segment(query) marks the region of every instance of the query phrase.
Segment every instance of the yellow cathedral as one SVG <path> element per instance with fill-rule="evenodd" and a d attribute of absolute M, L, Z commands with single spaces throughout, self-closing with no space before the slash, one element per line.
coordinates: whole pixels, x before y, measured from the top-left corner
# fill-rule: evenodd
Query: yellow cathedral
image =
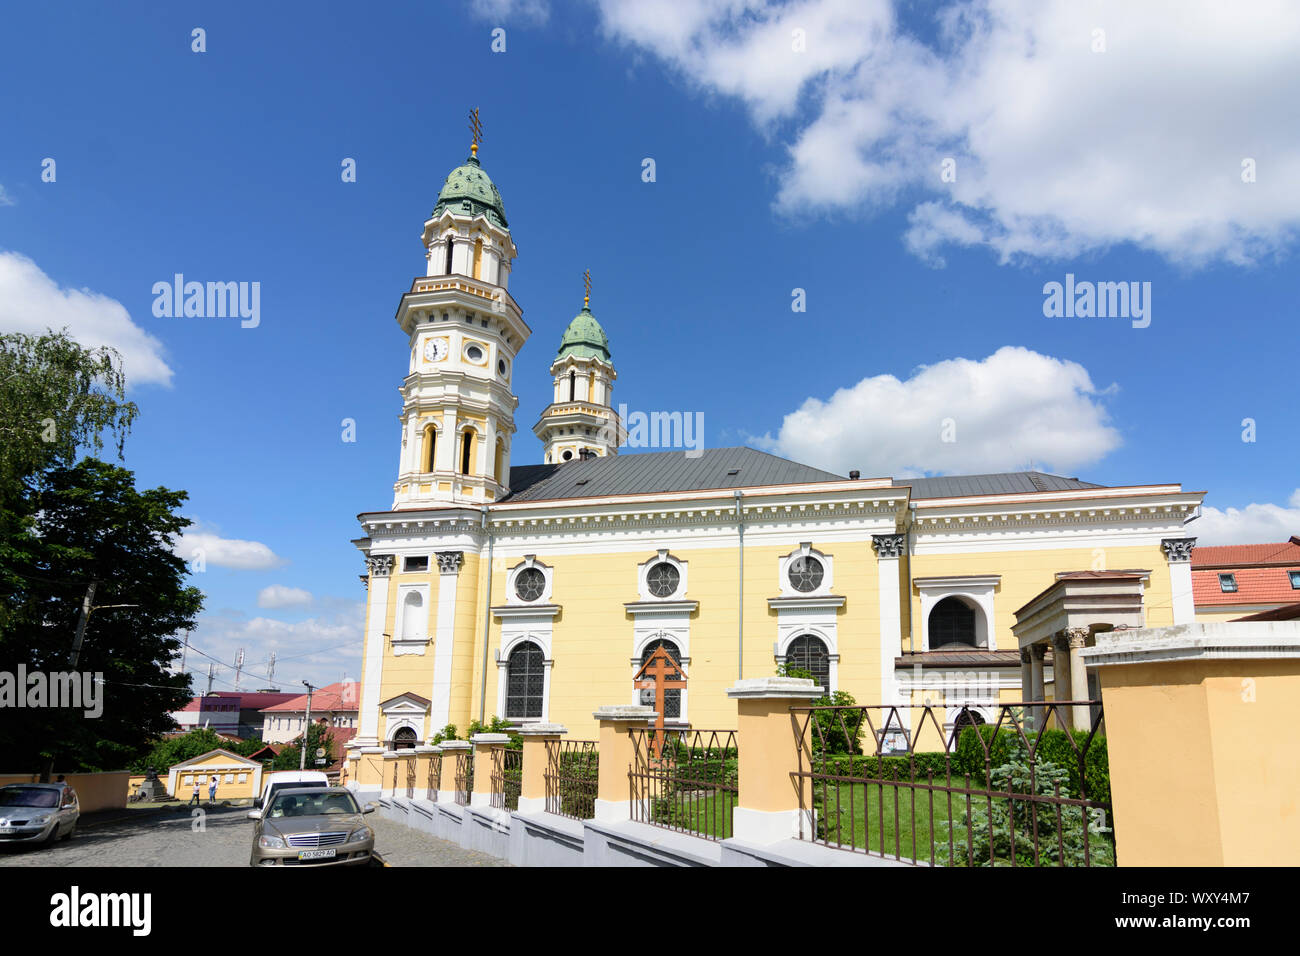
<path fill-rule="evenodd" d="M 1037 472 L 909 479 L 844 477 L 745 447 L 618 454 L 624 432 L 611 398 L 617 378 L 609 339 L 587 303 L 568 326 L 549 366 L 554 398 L 532 428 L 544 446 L 540 464 L 511 465 L 518 401 L 511 387 L 531 331 L 508 287 L 518 254 L 499 191 L 480 164 L 475 143 L 470 157 L 448 175 L 422 233 L 427 269 L 401 297 L 395 320 L 408 339 L 409 372 L 402 382 L 400 455 L 391 509 L 360 514 L 367 594 L 358 735 L 349 743 L 349 759 L 425 744 L 444 727 L 500 715 L 514 723 L 559 722 L 575 737 L 595 738 L 597 707 L 640 702 L 632 676 L 659 645 L 680 661 L 688 687 L 667 692 L 666 723 L 707 729 L 736 727 L 736 704 L 724 691 L 740 678 L 771 676 L 783 665 L 810 670 L 827 692 L 846 691 L 861 704 L 936 704 L 948 726 L 996 719 L 999 701 L 1096 698 L 1078 652 L 1111 627 L 1191 623 L 1194 618 L 1187 526 L 1204 496 L 1173 483 L 1113 487 Z M 523 375 L 541 375 L 541 362 L 525 363 Z"/>

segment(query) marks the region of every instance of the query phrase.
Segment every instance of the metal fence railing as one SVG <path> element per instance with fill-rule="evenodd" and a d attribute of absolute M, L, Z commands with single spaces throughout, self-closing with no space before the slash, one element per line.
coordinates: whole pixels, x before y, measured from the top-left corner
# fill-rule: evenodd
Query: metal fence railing
<path fill-rule="evenodd" d="M 409 799 L 414 797 L 416 782 L 416 761 L 413 756 L 404 758 L 405 766 L 406 764 L 405 785 L 406 797 Z"/>
<path fill-rule="evenodd" d="M 491 806 L 513 812 L 518 809 L 518 803 L 522 785 L 522 749 L 503 747 L 492 750 L 491 787 Z"/>
<path fill-rule="evenodd" d="M 1114 866 L 1114 839 L 1103 715 L 1098 701 L 997 703 L 979 709 L 998 718 L 992 723 L 973 708 L 964 708 L 950 724 L 942 705 L 791 707 L 792 722 L 799 754 L 796 780 L 800 803 L 800 838 L 830 846 L 920 865 L 965 866 Z M 1066 730 L 1074 714 L 1091 716 L 1089 729 Z"/>
<path fill-rule="evenodd" d="M 432 753 L 430 757 L 426 781 L 426 799 L 430 801 L 436 801 L 440 787 L 442 757 L 441 753 Z"/>
<path fill-rule="evenodd" d="M 474 763 L 472 751 L 456 752 L 455 785 L 455 803 L 462 806 L 469 805 L 473 783 Z"/>
<path fill-rule="evenodd" d="M 598 790 L 598 742 L 589 740 L 555 740 L 546 742 L 547 763 L 545 773 L 545 807 L 547 812 L 579 820 L 594 818 L 594 804 Z"/>
<path fill-rule="evenodd" d="M 738 749 L 736 731 L 724 731 L 639 728 L 630 731 L 634 750 L 634 762 L 629 771 L 632 820 L 716 840 L 728 838 L 732 832 L 732 813 L 738 797 Z"/>

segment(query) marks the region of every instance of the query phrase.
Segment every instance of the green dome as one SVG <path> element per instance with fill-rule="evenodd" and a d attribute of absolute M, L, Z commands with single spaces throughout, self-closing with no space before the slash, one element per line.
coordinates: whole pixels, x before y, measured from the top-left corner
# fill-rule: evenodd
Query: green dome
<path fill-rule="evenodd" d="M 447 177 L 432 214 L 436 219 L 446 208 L 453 212 L 473 216 L 484 215 L 493 223 L 504 229 L 508 229 L 503 203 L 499 192 L 476 158 L 472 155 L 464 164 L 453 169 Z"/>
<path fill-rule="evenodd" d="M 556 359 L 571 355 L 583 358 L 597 358 L 606 363 L 611 363 L 608 339 L 604 331 L 589 309 L 585 306 L 571 322 L 564 333 Z"/>

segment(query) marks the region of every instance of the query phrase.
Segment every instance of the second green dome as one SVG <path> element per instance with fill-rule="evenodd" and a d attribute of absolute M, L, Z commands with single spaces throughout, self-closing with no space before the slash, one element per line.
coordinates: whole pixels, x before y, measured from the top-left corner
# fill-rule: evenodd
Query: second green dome
<path fill-rule="evenodd" d="M 557 355 L 557 359 L 570 355 L 582 358 L 596 358 L 606 363 L 611 363 L 608 339 L 604 331 L 588 307 L 584 307 L 581 311 L 571 322 L 565 331 Z"/>

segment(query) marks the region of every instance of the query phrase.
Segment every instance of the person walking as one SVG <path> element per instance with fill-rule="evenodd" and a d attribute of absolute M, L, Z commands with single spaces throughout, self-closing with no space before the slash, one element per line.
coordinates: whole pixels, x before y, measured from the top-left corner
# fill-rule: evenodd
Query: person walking
<path fill-rule="evenodd" d="M 214 803 L 218 784 L 218 777 L 214 775 L 211 776 L 208 788 L 209 794 L 209 804 Z"/>
<path fill-rule="evenodd" d="M 193 786 L 192 797 L 189 806 L 200 805 L 201 784 L 198 778 L 196 776 Z"/>

